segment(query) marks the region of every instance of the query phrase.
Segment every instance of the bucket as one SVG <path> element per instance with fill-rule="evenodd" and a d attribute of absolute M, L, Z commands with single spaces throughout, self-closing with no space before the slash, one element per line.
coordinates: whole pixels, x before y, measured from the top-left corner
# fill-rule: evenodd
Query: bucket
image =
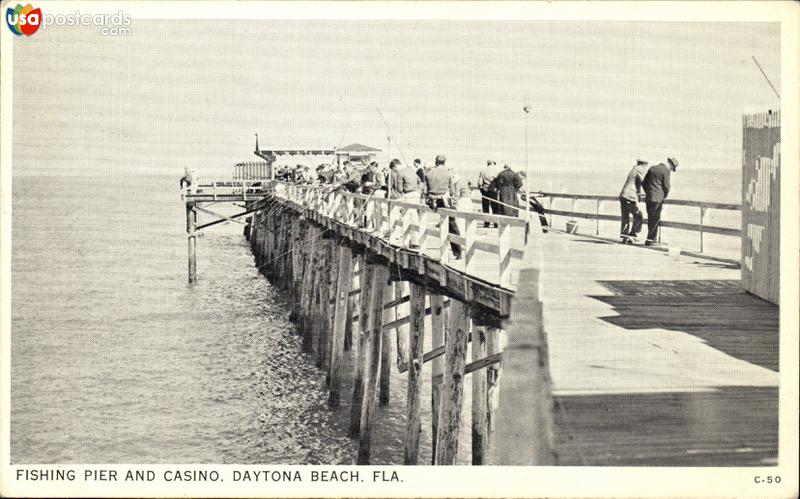
<path fill-rule="evenodd" d="M 671 259 L 676 260 L 680 259 L 681 251 L 680 247 L 674 246 L 669 246 L 668 249 L 668 255 Z"/>
<path fill-rule="evenodd" d="M 578 224 L 575 220 L 571 220 L 566 222 L 566 232 L 570 234 L 577 234 L 578 230 Z"/>

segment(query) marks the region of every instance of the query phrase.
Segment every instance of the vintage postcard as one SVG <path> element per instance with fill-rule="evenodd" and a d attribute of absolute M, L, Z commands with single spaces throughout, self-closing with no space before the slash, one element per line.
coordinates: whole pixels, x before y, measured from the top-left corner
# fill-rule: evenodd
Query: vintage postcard
<path fill-rule="evenodd" d="M 2 1 L 0 317 L 0 494 L 5 497 L 270 497 L 797 497 L 798 475 L 798 4 L 787 2 L 70 2 Z"/>

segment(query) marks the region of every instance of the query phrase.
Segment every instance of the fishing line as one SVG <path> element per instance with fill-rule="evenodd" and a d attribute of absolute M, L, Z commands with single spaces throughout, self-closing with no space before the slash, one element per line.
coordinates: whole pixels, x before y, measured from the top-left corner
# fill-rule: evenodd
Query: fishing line
<path fill-rule="evenodd" d="M 397 137 L 392 131 L 392 130 L 381 111 L 379 107 L 375 106 L 377 111 L 384 123 L 387 129 L 389 136 L 396 145 L 401 156 L 404 164 L 408 167 L 408 163 L 404 154 L 402 150 L 399 145 Z"/>

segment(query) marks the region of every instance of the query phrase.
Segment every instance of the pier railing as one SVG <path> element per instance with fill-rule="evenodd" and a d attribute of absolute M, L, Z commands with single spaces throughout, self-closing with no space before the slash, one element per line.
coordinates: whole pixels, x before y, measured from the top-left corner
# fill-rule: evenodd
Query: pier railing
<path fill-rule="evenodd" d="M 202 179 L 182 187 L 182 199 L 184 202 L 189 201 L 206 202 L 227 201 L 245 201 L 259 199 L 268 188 L 271 181 L 264 179 L 225 179 L 221 180 L 209 179 Z"/>
<path fill-rule="evenodd" d="M 334 190 L 324 186 L 300 185 L 276 182 L 275 187 L 276 196 L 327 216 L 384 238 L 393 246 L 415 250 L 463 273 L 507 289 L 514 289 L 514 274 L 523 255 L 527 222 L 520 218 L 441 208 L 435 211 L 423 204 L 389 199 L 381 196 L 346 192 L 340 189 Z M 478 229 L 484 222 L 497 225 L 497 232 L 479 234 Z M 453 244 L 461 248 L 461 259 L 455 259 L 450 249 Z M 460 234 L 450 233 L 448 219 L 454 220 Z"/>
<path fill-rule="evenodd" d="M 619 198 L 614 196 L 608 196 L 562 193 L 542 192 L 536 192 L 531 195 L 547 199 L 546 213 L 552 217 L 552 215 L 583 219 L 595 220 L 595 235 L 600 235 L 600 221 L 614 221 L 619 222 L 620 218 L 619 214 L 602 213 L 604 205 L 612 205 L 618 212 Z M 672 228 L 697 232 L 699 237 L 699 250 L 702 254 L 705 248 L 704 239 L 704 234 L 714 234 L 741 238 L 741 229 L 737 228 L 719 226 L 707 224 L 707 217 L 709 210 L 735 211 L 740 212 L 742 207 L 738 204 L 671 199 L 666 199 L 664 204 L 668 206 L 677 206 L 692 207 L 697 209 L 698 223 L 681 222 L 661 219 L 660 226 L 664 228 Z M 593 204 L 594 211 L 579 211 L 575 209 L 578 202 L 588 202 Z M 554 200 L 566 200 L 570 202 L 570 209 L 565 209 L 554 208 Z M 645 216 L 645 225 L 647 221 Z"/>

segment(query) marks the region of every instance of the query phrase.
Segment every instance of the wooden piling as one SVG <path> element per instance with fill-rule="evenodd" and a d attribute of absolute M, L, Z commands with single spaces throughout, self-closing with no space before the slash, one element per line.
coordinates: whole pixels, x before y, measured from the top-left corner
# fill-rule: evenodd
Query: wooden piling
<path fill-rule="evenodd" d="M 502 371 L 502 362 L 491 365 L 487 369 L 487 425 L 489 432 L 489 445 L 491 446 L 492 433 L 496 427 L 496 412 L 499 404 L 500 382 Z M 502 343 L 503 331 L 495 327 L 486 326 L 487 354 L 492 355 L 498 354 L 502 352 Z"/>
<path fill-rule="evenodd" d="M 409 350 L 410 336 L 409 327 L 405 325 L 400 325 L 395 328 L 396 340 L 396 354 L 398 366 L 405 364 L 408 360 L 410 354 Z M 409 283 L 404 281 L 398 281 L 394 283 L 395 301 L 399 301 L 410 295 Z M 398 320 L 398 313 L 399 305 L 394 307 L 394 321 Z"/>
<path fill-rule="evenodd" d="M 296 221 L 291 224 L 290 241 L 290 253 L 289 258 L 291 258 L 291 283 L 289 287 L 291 307 L 290 316 L 290 320 L 296 320 L 298 316 L 299 302 L 299 292 L 302 279 L 302 270 L 300 265 L 301 255 L 299 248 L 301 233 L 301 221 Z"/>
<path fill-rule="evenodd" d="M 431 366 L 431 416 L 432 450 L 432 464 L 436 464 L 437 443 L 439 422 L 441 381 L 444 370 L 443 364 L 444 360 L 440 357 L 433 360 Z M 431 348 L 444 347 L 445 339 L 445 316 L 444 297 L 439 294 L 430 294 L 431 321 Z"/>
<path fill-rule="evenodd" d="M 340 403 L 341 377 L 344 352 L 344 339 L 346 326 L 349 295 L 352 283 L 352 253 L 350 247 L 345 244 L 340 244 L 337 253 L 339 266 L 335 293 L 334 316 L 332 336 L 332 351 L 330 365 L 330 376 L 328 406 L 333 407 L 338 407 Z"/>
<path fill-rule="evenodd" d="M 459 434 L 461 423 L 461 413 L 463 405 L 463 385 L 464 371 L 466 364 L 466 353 L 469 330 L 469 305 L 455 300 L 451 300 L 448 328 L 445 335 L 445 364 L 441 395 L 441 404 L 436 454 L 436 465 L 450 465 L 455 464 L 457 455 Z"/>
<path fill-rule="evenodd" d="M 411 317 L 410 328 L 410 350 L 409 355 L 405 360 L 408 366 L 407 393 L 407 419 L 404 460 L 404 464 L 413 465 L 418 463 L 419 442 L 421 427 L 421 395 L 423 384 L 423 365 L 425 329 L 425 305 L 426 291 L 424 287 L 411 283 L 410 288 L 410 313 Z"/>
<path fill-rule="evenodd" d="M 305 248 L 303 259 L 303 272 L 300 309 L 299 318 L 299 328 L 303 339 L 302 346 L 302 350 L 307 353 L 311 351 L 312 347 L 311 324 L 310 316 L 311 310 L 311 302 L 313 287 L 313 279 L 314 255 L 316 251 L 317 239 L 317 230 L 310 224 L 307 231 L 308 241 Z"/>
<path fill-rule="evenodd" d="M 361 291 L 360 296 L 359 327 L 357 335 L 358 340 L 353 342 L 356 347 L 354 366 L 353 391 L 351 407 L 350 430 L 350 435 L 357 438 L 360 434 L 362 405 L 364 394 L 364 376 L 367 360 L 366 339 L 369 334 L 369 288 L 375 267 L 371 265 L 366 265 L 366 259 L 363 254 L 358 256 L 358 266 L 361 271 L 359 278 Z"/>
<path fill-rule="evenodd" d="M 195 233 L 196 223 L 196 211 L 194 203 L 187 203 L 186 207 L 188 240 L 188 280 L 189 284 L 197 282 L 196 271 L 196 237 Z"/>
<path fill-rule="evenodd" d="M 372 423 L 372 415 L 376 408 L 381 359 L 382 337 L 382 323 L 384 299 L 384 292 L 388 278 L 388 268 L 381 264 L 368 264 L 368 267 L 374 267 L 367 289 L 362 288 L 362 294 L 369 292 L 369 304 L 368 311 L 361 311 L 368 314 L 366 341 L 365 345 L 367 364 L 364 376 L 364 384 L 359 441 L 359 449 L 357 464 L 369 464 L 371 449 Z"/>
<path fill-rule="evenodd" d="M 379 391 L 379 405 L 388 405 L 390 398 L 390 386 L 392 361 L 391 356 L 392 351 L 391 344 L 391 336 L 392 330 L 388 328 L 381 328 L 381 353 Z M 381 304 L 382 320 L 386 302 L 393 301 L 394 291 L 394 284 L 390 283 L 385 285 L 384 296 L 384 303 Z M 396 312 L 397 305 L 390 308 Z"/>
<path fill-rule="evenodd" d="M 485 465 L 485 459 L 488 448 L 487 399 L 487 370 L 479 369 L 471 373 L 472 381 L 472 418 L 471 422 L 472 438 L 472 465 Z M 471 358 L 473 362 L 478 361 L 487 355 L 486 327 L 474 327 L 472 334 L 471 348 Z"/>
<path fill-rule="evenodd" d="M 314 260 L 313 288 L 312 313 L 312 349 L 315 354 L 315 364 L 318 368 L 322 366 L 322 354 L 321 350 L 323 330 L 325 319 L 323 312 L 322 295 L 325 290 L 327 282 L 327 271 L 324 258 L 326 242 L 322 237 L 317 245 Z"/>
<path fill-rule="evenodd" d="M 335 292 L 338 276 L 338 257 L 338 251 L 336 251 L 336 241 L 332 237 L 324 240 L 323 247 L 322 275 L 321 284 L 320 307 L 321 334 L 320 343 L 321 367 L 326 374 L 326 385 L 330 384 L 330 367 L 332 347 L 333 314 L 332 309 L 333 302 L 336 297 Z"/>

